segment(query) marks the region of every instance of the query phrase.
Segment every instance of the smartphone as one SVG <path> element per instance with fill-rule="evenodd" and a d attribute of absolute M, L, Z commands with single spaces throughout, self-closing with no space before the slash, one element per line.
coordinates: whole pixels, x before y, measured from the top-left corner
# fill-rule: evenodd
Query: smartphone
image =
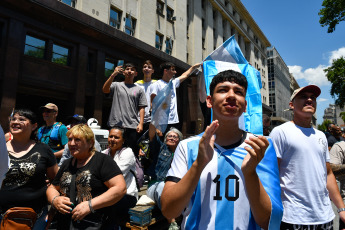
<path fill-rule="evenodd" d="M 117 66 L 123 66 L 124 62 L 124 60 L 119 60 L 118 59 Z"/>

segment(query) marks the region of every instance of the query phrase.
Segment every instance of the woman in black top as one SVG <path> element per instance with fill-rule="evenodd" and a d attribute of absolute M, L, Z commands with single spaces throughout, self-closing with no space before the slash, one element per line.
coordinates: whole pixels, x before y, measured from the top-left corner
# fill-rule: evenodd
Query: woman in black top
<path fill-rule="evenodd" d="M 12 117 L 10 117 L 10 131 L 14 138 L 6 143 L 10 161 L 10 167 L 3 182 L 0 192 L 0 205 L 1 213 L 6 212 L 9 208 L 16 207 L 32 207 L 38 215 L 38 219 L 33 229 L 44 229 L 46 224 L 45 219 L 47 212 L 47 204 L 46 191 L 47 187 L 46 180 L 46 175 L 51 182 L 53 180 L 58 170 L 55 157 L 51 150 L 46 144 L 36 143 L 35 138 L 35 132 L 37 128 L 37 117 L 32 111 L 26 110 L 15 110 Z"/>
<path fill-rule="evenodd" d="M 71 224 L 78 229 L 83 229 L 95 223 L 99 223 L 105 220 L 110 213 L 108 207 L 119 201 L 126 193 L 126 183 L 118 166 L 109 156 L 95 151 L 94 146 L 94 135 L 91 129 L 87 125 L 79 124 L 70 129 L 67 133 L 69 149 L 73 157 L 67 160 L 63 163 L 52 184 L 47 191 L 48 200 L 51 204 L 59 213 L 57 220 L 58 229 L 68 229 Z"/>

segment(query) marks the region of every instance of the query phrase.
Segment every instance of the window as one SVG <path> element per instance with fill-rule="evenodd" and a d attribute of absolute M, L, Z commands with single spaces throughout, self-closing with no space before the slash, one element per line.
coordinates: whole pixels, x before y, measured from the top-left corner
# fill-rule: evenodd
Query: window
<path fill-rule="evenodd" d="M 134 36 L 135 28 L 136 24 L 136 20 L 129 15 L 127 14 L 125 21 L 125 32 L 130 35 L 133 36 Z"/>
<path fill-rule="evenodd" d="M 110 16 L 109 25 L 110 25 L 118 29 L 120 28 L 121 20 L 121 12 L 119 10 L 111 8 L 110 11 Z"/>
<path fill-rule="evenodd" d="M 61 0 L 61 2 L 62 2 L 74 8 L 75 8 L 76 4 L 76 0 Z"/>
<path fill-rule="evenodd" d="M 38 58 L 44 59 L 45 57 L 46 42 L 45 41 L 34 37 L 29 35 L 26 35 L 25 47 L 24 54 L 30 56 L 32 56 Z"/>
<path fill-rule="evenodd" d="M 170 9 L 172 8 L 167 7 L 167 20 L 171 22 L 173 21 L 174 10 Z"/>
<path fill-rule="evenodd" d="M 172 54 L 173 44 L 173 42 L 171 38 L 167 38 L 166 41 L 166 51 L 165 52 L 170 55 Z"/>
<path fill-rule="evenodd" d="M 155 46 L 157 49 L 162 50 L 163 40 L 163 35 L 161 35 L 157 33 L 156 32 Z"/>
<path fill-rule="evenodd" d="M 67 48 L 59 45 L 53 44 L 53 48 L 52 59 L 51 61 L 55 63 L 57 63 L 63 65 L 69 65 L 69 60 L 70 50 Z"/>
<path fill-rule="evenodd" d="M 163 11 L 164 13 L 164 3 L 158 0 L 157 0 L 157 4 L 156 2 L 157 8 L 156 10 L 157 14 L 158 14 L 162 16 L 164 16 Z"/>

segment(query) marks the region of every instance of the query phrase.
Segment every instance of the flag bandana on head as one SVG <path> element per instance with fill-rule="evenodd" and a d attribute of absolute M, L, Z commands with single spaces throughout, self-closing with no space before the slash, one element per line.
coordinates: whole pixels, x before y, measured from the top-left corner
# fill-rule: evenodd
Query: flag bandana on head
<path fill-rule="evenodd" d="M 262 106 L 260 89 L 262 88 L 261 81 L 260 72 L 250 65 L 244 57 L 238 45 L 234 36 L 232 36 L 206 58 L 203 63 L 203 71 L 207 95 L 210 95 L 209 88 L 211 82 L 214 76 L 220 72 L 230 69 L 242 73 L 247 79 L 248 83 L 248 87 L 246 95 L 247 107 L 247 111 L 239 118 L 239 127 L 244 130 L 255 134 L 262 135 L 263 130 L 262 121 Z"/>
<path fill-rule="evenodd" d="M 171 98 L 173 91 L 173 80 L 170 80 L 168 84 L 160 91 L 158 93 L 152 102 L 151 123 L 158 129 L 163 133 L 164 133 L 168 124 L 170 110 Z"/>

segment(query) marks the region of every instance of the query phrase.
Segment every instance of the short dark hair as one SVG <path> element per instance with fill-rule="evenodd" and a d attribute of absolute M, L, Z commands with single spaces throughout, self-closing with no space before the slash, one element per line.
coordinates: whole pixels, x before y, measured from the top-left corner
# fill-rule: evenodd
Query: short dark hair
<path fill-rule="evenodd" d="M 248 83 L 246 77 L 242 74 L 238 72 L 231 70 L 228 70 L 221 72 L 214 76 L 210 85 L 210 95 L 212 96 L 214 92 L 216 85 L 222 82 L 229 81 L 229 82 L 233 82 L 245 88 L 245 91 L 247 91 Z"/>
<path fill-rule="evenodd" d="M 153 64 L 151 60 L 147 60 L 143 62 L 142 66 L 146 65 L 144 64 L 151 65 L 153 68 Z"/>
<path fill-rule="evenodd" d="M 17 114 L 26 118 L 30 121 L 31 124 L 34 124 L 38 122 L 38 120 L 36 114 L 32 111 L 28 109 L 16 109 L 15 111 L 14 109 L 13 115 Z M 36 140 L 36 134 L 37 128 L 31 132 L 31 134 L 30 139 L 35 140 Z"/>
<path fill-rule="evenodd" d="M 262 114 L 262 119 L 264 123 L 270 122 L 271 120 L 271 118 L 266 114 Z"/>
<path fill-rule="evenodd" d="M 135 69 L 136 70 L 137 70 L 136 66 L 132 63 L 127 63 L 124 65 L 124 69 L 128 68 L 126 67 L 131 67 Z"/>
<path fill-rule="evenodd" d="M 162 63 L 160 66 L 160 74 L 162 77 L 164 73 L 164 69 L 170 69 L 171 67 L 175 67 L 175 64 L 174 64 L 170 62 L 164 62 L 166 63 Z"/>

